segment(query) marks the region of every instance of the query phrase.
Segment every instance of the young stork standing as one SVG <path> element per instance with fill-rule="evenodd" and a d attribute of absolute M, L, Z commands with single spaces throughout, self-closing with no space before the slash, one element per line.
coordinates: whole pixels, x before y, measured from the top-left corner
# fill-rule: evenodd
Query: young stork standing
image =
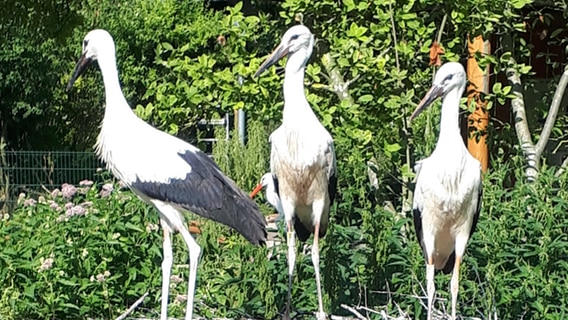
<path fill-rule="evenodd" d="M 336 159 L 332 137 L 319 121 L 308 103 L 304 91 L 304 76 L 305 66 L 312 53 L 314 42 L 314 36 L 306 26 L 296 25 L 287 30 L 280 43 L 255 74 L 256 77 L 280 59 L 287 56 L 283 89 L 284 93 L 284 104 L 282 125 L 270 135 L 271 149 L 271 157 L 270 161 L 271 171 L 278 179 L 278 189 L 287 227 L 288 261 L 289 267 L 288 298 L 285 317 L 289 320 L 292 278 L 295 262 L 295 231 L 300 241 L 305 241 L 313 232 L 312 261 L 314 266 L 317 288 L 319 310 L 316 314 L 316 319 L 325 319 L 322 297 L 319 263 L 319 238 L 325 235 L 328 225 L 330 208 L 335 194 L 336 184 Z"/>
<path fill-rule="evenodd" d="M 171 233 L 176 231 L 180 233 L 189 250 L 190 266 L 187 299 L 186 320 L 192 320 L 194 294 L 198 261 L 200 256 L 200 247 L 190 234 L 185 223 L 184 212 L 189 211 L 232 227 L 253 244 L 260 245 L 264 243 L 266 238 L 265 221 L 254 202 L 229 178 L 225 176 L 214 162 L 197 148 L 177 138 L 150 126 L 135 115 L 125 99 L 120 86 L 116 64 L 114 43 L 110 34 L 103 30 L 93 30 L 86 35 L 83 42 L 82 53 L 68 85 L 68 91 L 85 68 L 93 61 L 97 60 L 102 74 L 105 88 L 106 108 L 101 130 L 96 142 L 96 152 L 112 172 L 141 198 L 152 205 L 158 210 L 164 235 L 163 242 L 161 320 L 167 319 L 167 312 L 170 274 L 173 261 L 171 238 Z"/>
<path fill-rule="evenodd" d="M 466 86 L 466 74 L 461 64 L 454 62 L 445 63 L 438 71 L 432 86 L 411 116 L 410 121 L 414 118 L 435 100 L 439 97 L 443 97 L 439 138 L 436 147 L 431 156 L 417 163 L 417 178 L 413 203 L 414 222 L 416 233 L 424 253 L 427 264 L 428 319 L 432 319 L 432 308 L 435 290 L 434 277 L 435 269 L 442 269 L 445 274 L 453 270 L 451 282 L 452 320 L 456 318 L 456 307 L 459 284 L 459 269 L 468 239 L 474 232 L 480 211 L 482 190 L 480 162 L 470 155 L 462 140 L 459 125 L 459 103 Z"/>

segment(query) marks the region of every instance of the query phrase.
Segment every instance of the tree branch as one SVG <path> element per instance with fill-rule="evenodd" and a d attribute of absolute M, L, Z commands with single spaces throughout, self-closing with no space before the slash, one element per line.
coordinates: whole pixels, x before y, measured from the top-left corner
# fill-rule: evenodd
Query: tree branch
<path fill-rule="evenodd" d="M 512 93 L 515 97 L 511 100 L 511 104 L 514 120 L 515 131 L 516 131 L 520 146 L 527 162 L 527 166 L 525 173 L 529 182 L 535 181 L 537 176 L 540 164 L 540 159 L 536 151 L 535 146 L 532 140 L 527 118 L 526 113 L 521 81 L 520 76 L 516 68 L 517 64 L 512 56 L 510 57 L 506 71 L 506 76 L 512 87 Z M 512 52 L 512 40 L 510 36 L 505 36 L 504 39 L 503 45 L 506 51 Z"/>
<path fill-rule="evenodd" d="M 568 157 L 566 158 L 565 158 L 560 167 L 555 174 L 556 179 L 557 178 L 560 177 L 565 170 L 568 165 Z"/>
<path fill-rule="evenodd" d="M 561 102 L 568 84 L 568 65 L 564 71 L 559 82 L 554 95 L 543 129 L 539 139 L 536 145 L 536 153 L 539 158 L 541 157 L 545 147 L 548 142 L 549 138 L 554 126 Z"/>
<path fill-rule="evenodd" d="M 321 61 L 324 68 L 328 76 L 329 82 L 330 82 L 329 87 L 332 91 L 336 93 L 340 100 L 346 101 L 350 104 L 354 104 L 354 101 L 349 92 L 349 85 L 350 85 L 359 78 L 357 77 L 346 82 L 343 78 L 333 59 L 329 53 L 327 53 L 322 56 Z"/>
<path fill-rule="evenodd" d="M 136 307 L 142 303 L 144 299 L 148 296 L 149 293 L 147 292 L 143 295 L 130 306 L 125 312 L 115 319 L 116 320 L 122 320 L 126 318 L 131 312 L 133 312 Z"/>
<path fill-rule="evenodd" d="M 363 315 L 353 308 L 345 304 L 341 304 L 341 307 L 349 311 L 354 314 L 357 318 L 357 319 L 364 320 L 368 320 Z"/>

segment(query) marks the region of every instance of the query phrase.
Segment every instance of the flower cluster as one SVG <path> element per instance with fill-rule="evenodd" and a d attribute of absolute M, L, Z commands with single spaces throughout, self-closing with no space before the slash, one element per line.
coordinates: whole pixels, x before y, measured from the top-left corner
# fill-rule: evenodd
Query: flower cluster
<path fill-rule="evenodd" d="M 25 207 L 35 207 L 37 203 L 37 201 L 36 200 L 32 198 L 29 198 L 24 200 L 23 205 Z"/>
<path fill-rule="evenodd" d="M 172 275 L 170 278 L 170 288 L 173 288 L 178 284 L 184 280 L 179 276 L 177 275 Z"/>
<path fill-rule="evenodd" d="M 91 282 L 95 281 L 95 280 L 100 283 L 104 282 L 111 275 L 109 271 L 107 270 L 103 272 L 105 273 L 100 273 L 95 276 L 91 276 L 90 279 Z"/>
<path fill-rule="evenodd" d="M 187 295 L 179 295 L 179 294 L 175 297 L 174 302 L 174 304 L 180 304 L 186 301 L 187 299 Z"/>
<path fill-rule="evenodd" d="M 83 180 L 79 182 L 79 185 L 85 187 L 89 187 L 93 185 L 94 183 L 93 181 L 89 180 Z"/>
<path fill-rule="evenodd" d="M 114 189 L 113 185 L 109 183 L 105 184 L 104 184 L 100 193 L 100 196 L 104 198 L 110 196 L 111 193 Z"/>
<path fill-rule="evenodd" d="M 39 272 L 41 272 L 49 269 L 52 268 L 54 260 L 53 258 L 49 258 L 45 259 L 43 258 L 44 257 L 40 258 L 41 265 L 39 268 Z"/>
<path fill-rule="evenodd" d="M 146 231 L 147 233 L 151 233 L 151 232 L 159 230 L 159 226 L 157 224 L 149 223 L 146 227 Z"/>
<path fill-rule="evenodd" d="M 62 186 L 61 193 L 64 199 L 71 199 L 76 193 L 77 192 L 77 188 L 73 185 L 66 183 L 65 182 Z"/>

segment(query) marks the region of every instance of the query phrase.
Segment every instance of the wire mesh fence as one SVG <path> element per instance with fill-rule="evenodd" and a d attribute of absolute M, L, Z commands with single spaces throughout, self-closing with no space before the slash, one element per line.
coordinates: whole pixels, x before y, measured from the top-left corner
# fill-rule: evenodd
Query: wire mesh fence
<path fill-rule="evenodd" d="M 37 189 L 43 187 L 50 189 L 61 186 L 64 183 L 77 184 L 82 180 L 87 179 L 92 180 L 96 179 L 97 168 L 102 168 L 103 164 L 99 161 L 93 152 L 74 152 L 52 151 L 5 151 L 6 167 L 2 169 L 8 177 L 12 188 L 20 188 Z"/>
<path fill-rule="evenodd" d="M 100 182 L 111 177 L 110 173 L 103 169 L 104 165 L 93 152 L 51 151 L 14 151 L 0 150 L 0 211 L 12 209 L 19 194 L 23 192 L 27 194 L 41 193 L 58 188 L 65 183 L 76 185 L 83 180 L 90 180 L 96 182 Z M 232 128 L 231 118 L 228 113 L 224 118 L 198 122 L 198 128 L 202 134 L 198 142 L 205 144 L 204 151 L 210 152 L 215 139 L 214 132 L 216 127 L 222 127 L 225 132 L 225 139 L 229 139 L 229 133 Z"/>
<path fill-rule="evenodd" d="M 0 208 L 7 204 L 8 209 L 12 207 L 18 195 L 23 192 L 28 193 L 38 193 L 56 188 L 60 188 L 63 183 L 77 184 L 82 180 L 94 180 L 92 181 L 104 180 L 100 172 L 103 165 L 93 152 L 40 151 L 4 151 L 0 171 L 2 175 L 2 180 L 0 200 Z"/>

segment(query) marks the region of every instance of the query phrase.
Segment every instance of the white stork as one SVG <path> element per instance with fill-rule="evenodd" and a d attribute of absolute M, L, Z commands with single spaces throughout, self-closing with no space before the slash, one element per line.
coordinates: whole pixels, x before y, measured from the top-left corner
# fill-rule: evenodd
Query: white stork
<path fill-rule="evenodd" d="M 271 149 L 271 157 L 270 161 L 271 171 L 278 179 L 278 188 L 287 228 L 288 259 L 289 269 L 288 298 L 285 317 L 289 319 L 290 309 L 292 279 L 295 262 L 295 231 L 300 241 L 306 241 L 313 232 L 312 261 L 314 266 L 317 288 L 319 310 L 316 314 L 316 319 L 325 319 L 322 297 L 319 264 L 319 238 L 324 236 L 328 227 L 330 207 L 334 199 L 336 188 L 336 161 L 333 140 L 330 134 L 319 121 L 308 103 L 304 91 L 304 78 L 305 66 L 313 51 L 314 36 L 306 26 L 296 25 L 287 30 L 280 43 L 254 75 L 258 76 L 281 58 L 287 56 L 283 89 L 284 93 L 284 103 L 282 125 L 270 135 Z"/>
<path fill-rule="evenodd" d="M 176 231 L 180 233 L 189 251 L 190 266 L 187 299 L 186 320 L 192 319 L 195 286 L 197 269 L 201 249 L 186 227 L 184 212 L 189 211 L 232 227 L 253 244 L 260 245 L 264 243 L 266 238 L 265 221 L 254 202 L 229 178 L 224 175 L 213 160 L 197 148 L 175 137 L 154 128 L 136 116 L 128 104 L 122 92 L 116 67 L 115 46 L 110 34 L 103 30 L 93 30 L 87 34 L 83 41 L 82 54 L 76 66 L 67 88 L 69 90 L 85 68 L 93 61 L 97 60 L 103 77 L 106 100 L 106 108 L 101 130 L 96 142 L 96 152 L 112 172 L 146 202 L 151 204 L 158 210 L 164 235 L 163 244 L 161 320 L 167 319 L 167 312 L 170 274 L 173 261 L 171 238 L 171 233 Z"/>
<path fill-rule="evenodd" d="M 435 269 L 441 269 L 445 273 L 453 272 L 451 281 L 452 319 L 456 318 L 456 307 L 459 284 L 459 269 L 468 240 L 474 232 L 480 212 L 482 191 L 481 170 L 480 162 L 470 155 L 461 137 L 459 125 L 459 103 L 466 86 L 466 75 L 463 66 L 456 62 L 450 62 L 443 65 L 436 75 L 432 86 L 411 116 L 410 121 L 414 118 L 435 100 L 439 97 L 443 97 L 439 138 L 434 151 L 429 157 L 417 163 L 417 179 L 414 193 L 413 210 L 415 230 L 427 262 L 426 272 L 428 300 L 428 319 L 432 318 L 432 306 L 435 292 L 434 275 Z"/>
<path fill-rule="evenodd" d="M 266 193 L 266 200 L 275 208 L 278 213 L 277 221 L 282 218 L 284 215 L 278 189 L 278 180 L 275 175 L 269 172 L 262 176 L 260 181 L 253 190 L 250 195 L 251 198 L 254 198 L 258 192 L 264 188 Z"/>

